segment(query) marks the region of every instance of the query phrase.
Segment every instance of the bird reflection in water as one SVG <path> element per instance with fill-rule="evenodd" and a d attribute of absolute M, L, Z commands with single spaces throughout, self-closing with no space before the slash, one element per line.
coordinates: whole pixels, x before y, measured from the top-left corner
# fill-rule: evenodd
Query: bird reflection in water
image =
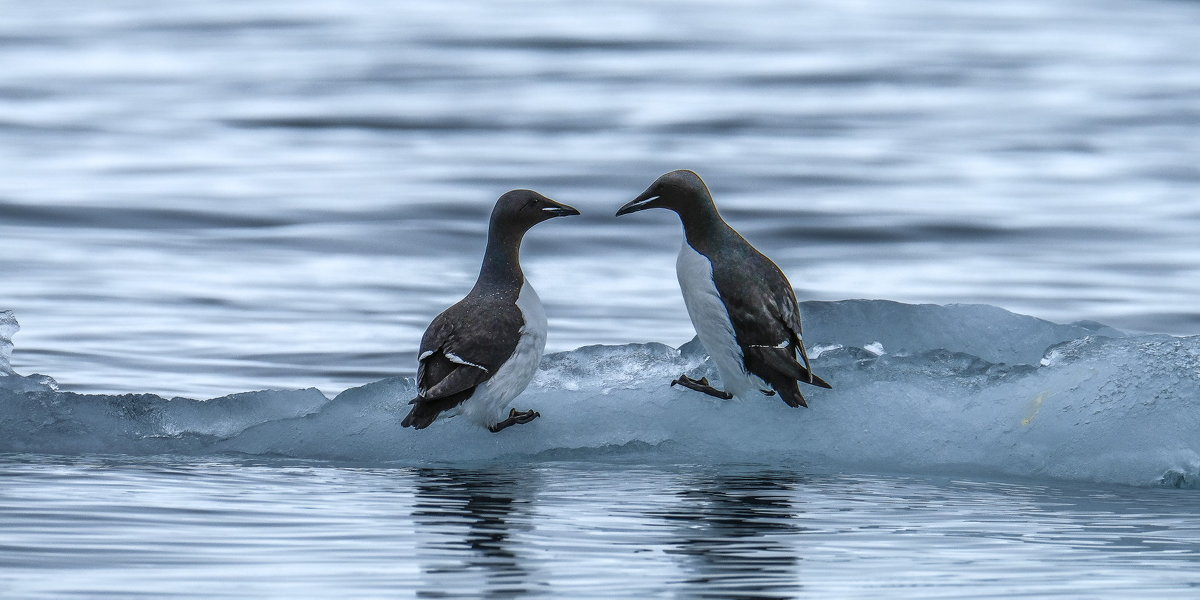
<path fill-rule="evenodd" d="M 529 594 L 534 587 L 511 538 L 516 533 L 530 530 L 530 501 L 533 495 L 531 480 L 500 472 L 447 469 L 421 469 L 416 472 L 417 480 L 412 518 L 425 535 L 425 547 L 421 553 L 424 586 L 418 592 L 419 597 L 511 597 Z"/>
<path fill-rule="evenodd" d="M 680 567 L 690 575 L 683 583 L 689 588 L 688 596 L 703 598 L 772 599 L 793 597 L 801 588 L 798 572 L 800 557 L 797 549 L 791 543 L 804 529 L 795 523 L 795 490 L 800 481 L 796 474 L 765 472 L 699 478 L 686 484 L 686 488 L 677 493 L 682 501 L 675 510 L 658 515 L 672 525 L 671 529 L 677 537 L 668 553 L 681 557 Z"/>

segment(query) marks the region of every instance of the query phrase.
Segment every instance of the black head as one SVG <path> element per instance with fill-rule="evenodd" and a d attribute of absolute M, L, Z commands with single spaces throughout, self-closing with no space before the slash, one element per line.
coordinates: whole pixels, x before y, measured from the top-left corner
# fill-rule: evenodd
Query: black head
<path fill-rule="evenodd" d="M 532 190 L 519 189 L 507 192 L 498 199 L 491 216 L 491 221 L 494 226 L 498 225 L 524 232 L 540 222 L 556 217 L 578 215 L 579 211 L 574 208 L 550 199 Z"/>
<path fill-rule="evenodd" d="M 682 216 L 695 211 L 712 211 L 713 203 L 711 195 L 702 179 L 695 172 L 688 170 L 675 170 L 661 176 L 639 196 L 617 210 L 616 217 L 651 208 L 663 208 L 671 210 Z"/>

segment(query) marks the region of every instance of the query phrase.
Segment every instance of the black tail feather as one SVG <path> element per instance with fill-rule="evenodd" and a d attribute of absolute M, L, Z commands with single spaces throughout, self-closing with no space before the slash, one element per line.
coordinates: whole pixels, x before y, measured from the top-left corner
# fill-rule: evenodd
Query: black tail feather
<path fill-rule="evenodd" d="M 795 381 L 790 381 L 791 389 L 786 389 L 777 391 L 782 400 L 789 406 L 794 408 L 799 407 L 808 407 L 807 403 Z"/>
<path fill-rule="evenodd" d="M 810 371 L 795 360 L 795 356 L 790 350 L 772 347 L 766 348 L 759 346 L 744 348 L 744 361 L 747 368 L 770 383 L 770 378 L 763 376 L 767 373 L 778 373 L 794 380 L 832 390 L 832 385 L 814 374 L 810 375 Z"/>
<path fill-rule="evenodd" d="M 434 422 L 441 413 L 457 406 L 470 397 L 473 393 L 475 388 L 470 389 L 442 398 L 431 399 L 423 396 L 418 396 L 409 402 L 413 407 L 401 423 L 402 427 L 413 427 L 419 430 L 427 427 Z"/>
<path fill-rule="evenodd" d="M 811 384 L 820 387 L 827 389 L 833 389 L 833 386 L 818 376 L 814 374 L 811 375 L 812 379 Z M 805 377 L 798 380 L 805 383 L 810 383 L 807 378 L 808 376 L 807 370 L 805 376 Z"/>
<path fill-rule="evenodd" d="M 420 404 L 411 410 L 401 423 L 403 427 L 413 427 L 418 430 L 429 426 L 436 418 L 438 413 L 436 411 L 429 415 L 429 411 L 423 411 Z"/>

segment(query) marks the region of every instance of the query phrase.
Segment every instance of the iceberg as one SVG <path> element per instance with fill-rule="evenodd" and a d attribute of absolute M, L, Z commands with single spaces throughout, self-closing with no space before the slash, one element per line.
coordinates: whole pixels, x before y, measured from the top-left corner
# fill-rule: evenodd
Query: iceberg
<path fill-rule="evenodd" d="M 0 312 L 0 394 L 4 391 L 16 392 L 27 391 L 57 390 L 57 382 L 45 375 L 35 374 L 23 377 L 15 373 L 11 367 L 11 356 L 13 349 L 12 337 L 19 331 L 20 327 L 12 311 L 4 310 Z M 4 448 L 0 442 L 0 449 Z"/>
<path fill-rule="evenodd" d="M 658 343 L 587 347 L 545 356 L 531 387 L 514 402 L 517 409 L 536 408 L 543 418 L 495 435 L 458 418 L 443 419 L 422 432 L 399 427 L 416 387 L 410 378 L 390 378 L 346 390 L 330 400 L 315 389 L 249 392 L 208 400 L 136 395 L 87 395 L 56 391 L 51 381 L 0 376 L 0 452 L 164 454 L 234 454 L 386 464 L 450 464 L 480 461 L 623 460 L 693 464 L 717 462 L 783 465 L 822 472 L 847 470 L 1057 479 L 1149 486 L 1200 488 L 1200 336 L 1132 335 L 1095 323 L 1057 324 L 983 305 L 914 305 L 876 300 L 804 303 L 807 344 L 820 350 L 815 370 L 834 385 L 832 391 L 805 386 L 811 409 L 793 409 L 774 398 L 724 401 L 668 385 L 679 373 L 720 379 L 695 340 L 678 349 Z"/>
<path fill-rule="evenodd" d="M 0 376 L 10 376 L 14 375 L 10 365 L 12 351 L 13 345 L 11 340 L 13 336 L 20 328 L 18 323 L 12 311 L 8 310 L 0 311 Z"/>

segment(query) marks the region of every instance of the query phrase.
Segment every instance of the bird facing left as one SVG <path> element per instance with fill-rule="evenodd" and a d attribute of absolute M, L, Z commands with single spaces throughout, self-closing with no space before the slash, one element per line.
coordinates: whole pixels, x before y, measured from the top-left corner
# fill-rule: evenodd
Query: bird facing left
<path fill-rule="evenodd" d="M 504 410 L 527 386 L 535 373 L 544 350 L 547 324 L 541 301 L 525 277 L 520 264 L 520 246 L 526 232 L 536 224 L 553 218 L 581 214 L 575 208 L 552 200 L 532 190 L 514 190 L 501 195 L 491 213 L 487 245 L 477 281 L 471 291 L 461 300 L 438 315 L 427 328 L 420 345 L 417 377 L 418 395 L 409 402 L 413 407 L 401 425 L 423 430 L 444 413 L 462 415 L 496 433 L 512 425 L 528 423 L 541 415 L 534 410 L 517 411 L 514 407 L 505 415 Z"/>

